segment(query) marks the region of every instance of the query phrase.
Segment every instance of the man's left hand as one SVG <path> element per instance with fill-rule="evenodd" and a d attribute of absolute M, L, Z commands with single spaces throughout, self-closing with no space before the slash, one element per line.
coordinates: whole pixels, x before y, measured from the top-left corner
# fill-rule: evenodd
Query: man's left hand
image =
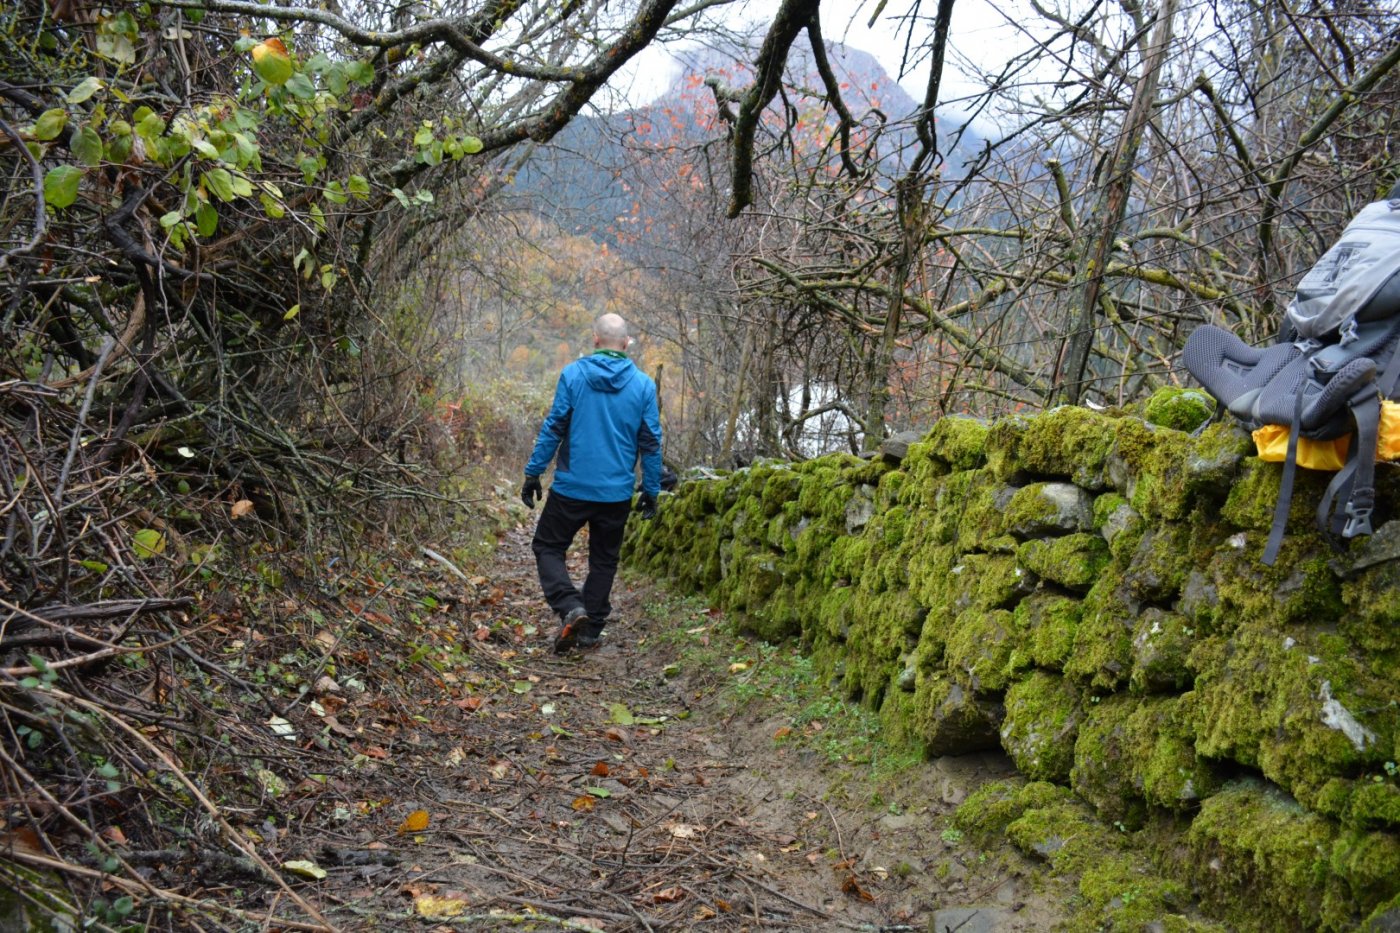
<path fill-rule="evenodd" d="M 639 495 L 637 503 L 637 510 L 643 520 L 650 520 L 656 517 L 657 511 L 657 500 L 653 495 L 644 491 Z"/>
<path fill-rule="evenodd" d="M 536 501 L 543 498 L 543 493 L 539 477 L 526 475 L 521 492 L 521 498 L 524 505 L 528 508 L 533 509 Z"/>

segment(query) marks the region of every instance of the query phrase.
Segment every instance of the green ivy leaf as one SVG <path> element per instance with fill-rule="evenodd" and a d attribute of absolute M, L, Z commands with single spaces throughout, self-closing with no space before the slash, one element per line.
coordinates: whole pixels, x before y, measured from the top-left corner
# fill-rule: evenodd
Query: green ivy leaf
<path fill-rule="evenodd" d="M 60 108 L 53 108 L 42 113 L 34 124 L 33 134 L 36 139 L 43 141 L 48 141 L 57 138 L 66 126 L 68 121 L 68 115 L 66 111 Z"/>
<path fill-rule="evenodd" d="M 164 132 L 166 128 L 166 121 L 157 114 L 150 112 L 138 121 L 135 128 L 138 135 L 149 142 L 159 138 Z"/>
<path fill-rule="evenodd" d="M 424 148 L 428 146 L 433 142 L 434 136 L 431 124 L 425 121 L 415 134 L 413 141 L 414 145 L 420 148 Z"/>
<path fill-rule="evenodd" d="M 74 156 L 79 162 L 88 167 L 96 167 L 101 163 L 103 154 L 103 145 L 101 139 L 93 128 L 89 125 L 83 127 L 76 135 L 71 144 L 71 150 Z"/>
<path fill-rule="evenodd" d="M 372 64 L 368 61 L 357 60 L 344 63 L 345 74 L 351 81 L 362 84 L 370 84 L 374 79 L 374 69 Z"/>
<path fill-rule="evenodd" d="M 296 74 L 286 81 L 285 87 L 292 95 L 301 100 L 310 100 L 315 97 L 316 91 L 314 84 L 305 74 Z"/>
<path fill-rule="evenodd" d="M 272 197 L 266 194 L 261 194 L 260 199 L 265 215 L 272 219 L 280 219 L 285 216 L 286 211 L 282 204 Z"/>
<path fill-rule="evenodd" d="M 71 206 L 76 200 L 83 172 L 80 168 L 70 165 L 61 165 L 49 170 L 44 177 L 43 189 L 46 202 L 57 210 Z"/>
<path fill-rule="evenodd" d="M 195 213 L 198 235 L 203 238 L 209 238 L 216 232 L 218 223 L 218 214 L 213 205 L 207 202 L 202 202 Z"/>
<path fill-rule="evenodd" d="M 475 154 L 481 152 L 483 148 L 483 143 L 479 138 L 469 135 L 465 135 L 460 138 L 460 143 L 462 151 L 466 154 Z"/>
<path fill-rule="evenodd" d="M 370 193 L 370 187 L 368 181 L 363 176 L 356 174 L 352 174 L 348 179 L 347 185 L 349 193 L 357 198 L 363 199 L 368 197 Z"/>
<path fill-rule="evenodd" d="M 163 553 L 166 547 L 166 540 L 164 535 L 156 529 L 150 528 L 144 528 L 137 531 L 132 539 L 132 551 L 138 558 L 147 559 Z"/>
<path fill-rule="evenodd" d="M 330 202 L 339 205 L 345 204 L 348 200 L 340 181 L 331 181 L 325 190 L 324 195 L 325 199 Z"/>
<path fill-rule="evenodd" d="M 76 104 L 84 102 L 93 96 L 103 85 L 101 80 L 94 76 L 89 76 L 77 85 L 66 97 L 67 103 Z"/>
<path fill-rule="evenodd" d="M 220 200 L 226 202 L 231 202 L 235 198 L 232 175 L 226 170 L 219 167 L 203 173 L 202 177 L 206 188 Z"/>

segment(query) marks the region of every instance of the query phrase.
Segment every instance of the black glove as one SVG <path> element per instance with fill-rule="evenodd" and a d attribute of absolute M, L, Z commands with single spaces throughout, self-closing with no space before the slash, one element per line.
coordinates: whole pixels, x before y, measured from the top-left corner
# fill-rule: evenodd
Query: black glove
<path fill-rule="evenodd" d="M 527 508 L 533 509 L 536 501 L 544 498 L 539 476 L 526 475 L 521 491 L 521 500 Z"/>
<path fill-rule="evenodd" d="M 637 502 L 637 510 L 643 520 L 650 520 L 656 517 L 657 511 L 657 502 L 655 497 L 649 493 L 643 491 L 639 496 Z"/>

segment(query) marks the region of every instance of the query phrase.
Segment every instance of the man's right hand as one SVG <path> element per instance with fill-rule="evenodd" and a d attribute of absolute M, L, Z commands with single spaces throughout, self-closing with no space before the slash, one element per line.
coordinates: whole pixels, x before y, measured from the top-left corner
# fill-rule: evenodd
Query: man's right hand
<path fill-rule="evenodd" d="M 543 492 L 539 477 L 526 475 L 521 491 L 521 500 L 527 508 L 533 509 L 537 500 L 542 500 Z"/>
<path fill-rule="evenodd" d="M 643 520 L 650 520 L 655 518 L 657 513 L 657 501 L 655 497 L 649 493 L 643 491 L 639 496 L 637 502 L 637 510 Z"/>

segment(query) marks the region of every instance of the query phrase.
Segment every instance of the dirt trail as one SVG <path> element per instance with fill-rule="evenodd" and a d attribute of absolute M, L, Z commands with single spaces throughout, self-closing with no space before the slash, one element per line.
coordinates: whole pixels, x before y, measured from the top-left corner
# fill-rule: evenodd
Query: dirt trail
<path fill-rule="evenodd" d="M 452 608 L 471 646 L 462 662 L 422 681 L 416 697 L 360 696 L 339 714 L 361 752 L 355 776 L 336 780 L 337 806 L 320 797 L 280 839 L 281 858 L 307 860 L 330 873 L 304 890 L 338 926 L 363 929 L 433 919 L 444 929 L 756 930 L 933 930 L 1044 930 L 1063 916 L 1063 890 L 1011 850 L 987 852 L 966 845 L 945 818 L 971 788 L 1011 772 L 1000 755 L 909 763 L 879 749 L 862 715 L 818 691 L 798 655 L 736 639 L 703 605 L 621 578 L 615 592 L 617 618 L 600 650 L 557 658 L 550 649 L 555 623 L 538 595 L 526 531 L 508 535 L 476 596 Z"/>

